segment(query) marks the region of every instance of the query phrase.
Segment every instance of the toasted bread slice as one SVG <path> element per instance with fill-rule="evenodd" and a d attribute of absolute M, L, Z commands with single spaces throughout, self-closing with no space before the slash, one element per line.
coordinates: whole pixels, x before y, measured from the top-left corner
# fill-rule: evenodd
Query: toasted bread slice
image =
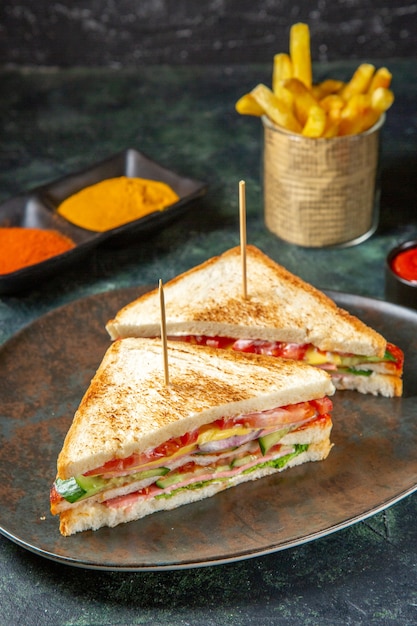
<path fill-rule="evenodd" d="M 164 288 L 166 315 L 166 327 L 168 336 L 180 338 L 199 337 L 217 337 L 291 344 L 313 347 L 305 358 L 309 362 L 333 370 L 334 382 L 338 389 L 355 389 L 362 392 L 392 396 L 402 394 L 402 381 L 403 353 L 395 347 L 395 356 L 390 355 L 386 359 L 387 341 L 382 335 L 340 307 L 321 291 L 291 273 L 253 246 L 247 246 L 247 297 L 243 297 L 241 255 L 239 247 L 230 249 L 220 256 L 212 258 L 166 283 Z M 155 289 L 126 305 L 105 325 L 112 339 L 131 336 L 153 337 L 160 334 L 160 307 L 158 293 Z M 331 358 L 331 354 L 355 355 L 360 356 L 353 365 L 337 367 L 339 359 Z M 318 359 L 316 353 L 309 356 L 315 350 L 321 352 Z M 322 353 L 330 357 L 327 363 Z M 360 370 L 360 375 L 355 375 L 355 368 Z M 273 346 L 270 353 L 276 352 Z"/>
<path fill-rule="evenodd" d="M 105 499 L 126 497 L 156 481 L 155 477 L 144 482 L 138 467 L 158 467 L 159 456 L 152 456 L 151 451 L 173 440 L 189 441 L 189 434 L 202 431 L 205 436 L 222 421 L 248 414 L 257 419 L 258 413 L 281 407 L 296 406 L 292 414 L 289 408 L 279 410 L 277 416 L 288 415 L 282 427 L 282 417 L 278 417 L 279 437 L 270 454 L 278 454 L 282 442 L 289 464 L 325 458 L 330 450 L 331 421 L 329 415 L 311 413 L 309 401 L 314 403 L 335 392 L 329 374 L 302 363 L 253 355 L 248 357 L 238 353 L 208 349 L 180 342 L 168 342 L 169 385 L 164 380 L 162 342 L 158 339 L 127 338 L 113 343 L 106 353 L 77 410 L 64 442 L 57 464 L 57 479 L 51 492 L 51 511 L 61 517 L 61 532 L 66 535 L 83 529 L 115 524 L 206 497 L 222 489 L 278 470 L 272 467 L 262 467 L 241 476 L 233 469 L 229 480 L 210 481 L 207 488 L 187 490 L 187 494 L 165 499 L 142 499 L 142 505 L 108 506 Z M 59 482 L 72 481 L 82 475 L 110 479 L 107 489 L 78 502 L 57 497 Z M 166 453 L 164 460 L 169 470 L 177 471 L 180 466 L 196 459 L 185 442 L 179 453 Z M 250 431 L 250 438 L 241 443 L 251 446 L 251 460 L 260 455 L 257 439 L 263 432 L 259 425 L 242 427 L 242 420 L 238 420 L 238 426 Z M 232 462 L 243 449 L 234 437 L 230 452 L 224 452 L 224 462 Z M 137 459 L 127 470 L 123 463 L 127 460 Z M 201 453 L 206 451 L 200 443 L 198 462 L 201 466 Z M 224 425 L 219 440 L 230 431 Z M 212 464 L 214 460 L 209 454 L 205 461 Z M 299 418 L 300 408 L 308 413 Z M 305 448 L 296 448 L 301 443 Z"/>
<path fill-rule="evenodd" d="M 254 246 L 247 246 L 247 299 L 242 296 L 242 274 L 240 248 L 236 247 L 227 251 L 219 257 L 214 257 L 168 282 L 164 286 L 167 335 L 203 335 L 283 341 L 300 344 L 312 343 L 322 350 L 338 351 L 369 356 L 383 356 L 386 345 L 385 339 L 378 333 L 338 306 L 322 292 L 276 263 Z M 160 334 L 160 307 L 157 288 L 125 306 L 106 326 L 112 339 L 131 336 L 155 337 Z"/>
<path fill-rule="evenodd" d="M 334 389 L 328 374 L 302 363 L 282 360 L 278 363 L 257 355 L 245 357 L 239 353 L 202 349 L 195 346 L 178 342 L 169 343 L 168 359 L 170 384 L 165 386 L 161 342 L 157 340 L 136 339 L 132 338 L 116 342 L 110 346 L 75 415 L 58 458 L 58 476 L 63 479 L 82 474 L 116 458 L 121 458 L 153 448 L 171 438 L 179 437 L 188 431 L 223 417 L 263 410 L 333 394 Z"/>

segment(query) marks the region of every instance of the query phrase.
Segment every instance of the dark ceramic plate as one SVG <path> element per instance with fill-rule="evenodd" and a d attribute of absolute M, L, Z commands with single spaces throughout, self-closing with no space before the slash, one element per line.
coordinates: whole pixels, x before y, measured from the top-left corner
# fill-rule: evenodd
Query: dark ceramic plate
<path fill-rule="evenodd" d="M 337 302 L 385 334 L 388 339 L 404 348 L 406 363 L 403 398 L 389 399 L 367 396 L 352 392 L 341 392 L 334 397 L 334 426 L 332 438 L 335 445 L 326 461 L 299 466 L 277 475 L 239 486 L 198 503 L 181 507 L 171 512 L 160 512 L 138 521 L 112 528 L 89 531 L 65 538 L 59 534 L 58 521 L 49 514 L 49 487 L 55 476 L 56 460 L 74 412 L 110 341 L 103 326 L 117 310 L 145 290 L 131 288 L 78 300 L 40 318 L 10 339 L 0 350 L 0 531 L 11 540 L 41 556 L 63 563 L 86 568 L 112 570 L 166 570 L 226 563 L 274 552 L 322 537 L 368 517 L 417 490 L 417 423 L 416 417 L 417 312 L 379 301 L 338 293 L 329 293 Z"/>
<path fill-rule="evenodd" d="M 130 241 L 164 228 L 192 207 L 193 201 L 205 194 L 208 186 L 201 181 L 181 176 L 163 167 L 140 152 L 133 149 L 128 149 L 82 171 L 69 175 L 49 184 L 38 187 L 26 193 L 11 199 L 0 205 L 0 227 L 9 226 L 29 227 L 45 229 L 53 229 L 71 238 L 77 246 L 69 251 L 42 262 L 0 277 L 0 294 L 10 294 L 29 288 L 47 278 L 58 275 L 64 270 L 85 258 L 91 250 L 101 244 L 122 245 Z M 75 226 L 56 213 L 56 208 L 64 199 L 86 187 L 106 179 L 123 176 L 147 178 L 164 182 L 171 186 L 180 198 L 178 202 L 164 209 L 114 229 L 101 233 L 92 232 Z"/>

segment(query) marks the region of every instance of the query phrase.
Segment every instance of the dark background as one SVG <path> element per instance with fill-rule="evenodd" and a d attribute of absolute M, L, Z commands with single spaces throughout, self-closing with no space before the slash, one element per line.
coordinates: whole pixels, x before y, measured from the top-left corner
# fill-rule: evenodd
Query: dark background
<path fill-rule="evenodd" d="M 324 62 L 342 59 L 378 59 L 415 56 L 417 33 L 417 3 L 412 0 L 294 0 L 94 0 L 87 2 L 79 0 L 62 0 L 58 2 L 43 0 L 3 0 L 0 4 L 0 64 L 8 66 L 54 66 L 59 67 L 90 66 L 117 67 L 168 63 L 172 64 L 269 62 L 273 53 L 287 51 L 289 26 L 298 21 L 309 23 L 313 60 Z"/>
<path fill-rule="evenodd" d="M 45 313 L 81 297 L 137 284 L 154 284 L 160 276 L 164 281 L 238 242 L 237 180 L 247 180 L 249 240 L 284 265 L 316 286 L 382 298 L 384 283 L 383 259 L 394 243 L 417 236 L 416 206 L 417 70 L 415 63 L 417 28 L 417 0 L 91 0 L 0 0 L 0 201 L 94 163 L 126 147 L 138 148 L 168 167 L 208 182 L 210 191 L 200 209 L 154 237 L 125 248 L 96 250 L 86 264 L 24 294 L 0 298 L 0 344 Z M 417 622 L 417 494 L 371 517 L 329 536 L 274 554 L 216 567 L 168 572 L 102 572 L 66 567 L 43 558 L 0 536 L 0 626 L 73 626 L 90 625 L 215 626 L 414 626 Z M 363 59 L 392 69 L 396 101 L 383 129 L 381 221 L 377 235 L 354 249 L 308 250 L 287 244 L 266 231 L 261 216 L 260 121 L 235 114 L 234 101 L 261 80 L 270 81 L 272 54 L 288 50 L 289 27 L 298 20 L 310 24 L 312 57 L 318 64 L 316 77 L 347 78 Z"/>

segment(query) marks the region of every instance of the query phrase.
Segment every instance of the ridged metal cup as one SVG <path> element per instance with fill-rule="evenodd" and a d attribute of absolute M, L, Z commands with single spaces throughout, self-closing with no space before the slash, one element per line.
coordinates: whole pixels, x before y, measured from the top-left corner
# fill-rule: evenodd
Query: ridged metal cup
<path fill-rule="evenodd" d="M 360 243 L 372 235 L 377 228 L 379 217 L 379 141 L 380 130 L 385 120 L 385 115 L 370 129 L 360 134 L 327 138 L 311 138 L 289 132 L 273 123 L 264 115 L 263 119 L 264 135 L 263 164 L 264 214 L 266 227 L 279 237 L 292 243 L 307 247 L 348 246 Z"/>

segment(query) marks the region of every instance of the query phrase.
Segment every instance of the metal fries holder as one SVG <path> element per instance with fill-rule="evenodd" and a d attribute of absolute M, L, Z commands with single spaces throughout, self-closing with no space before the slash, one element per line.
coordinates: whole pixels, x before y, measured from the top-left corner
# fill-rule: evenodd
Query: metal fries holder
<path fill-rule="evenodd" d="M 377 228 L 379 216 L 379 133 L 384 121 L 384 116 L 369 130 L 361 134 L 317 139 L 291 133 L 272 123 L 265 115 L 262 119 L 264 128 L 263 177 L 265 222 L 268 229 L 282 239 L 301 246 L 310 247 L 345 246 L 357 244 L 371 236 Z"/>

